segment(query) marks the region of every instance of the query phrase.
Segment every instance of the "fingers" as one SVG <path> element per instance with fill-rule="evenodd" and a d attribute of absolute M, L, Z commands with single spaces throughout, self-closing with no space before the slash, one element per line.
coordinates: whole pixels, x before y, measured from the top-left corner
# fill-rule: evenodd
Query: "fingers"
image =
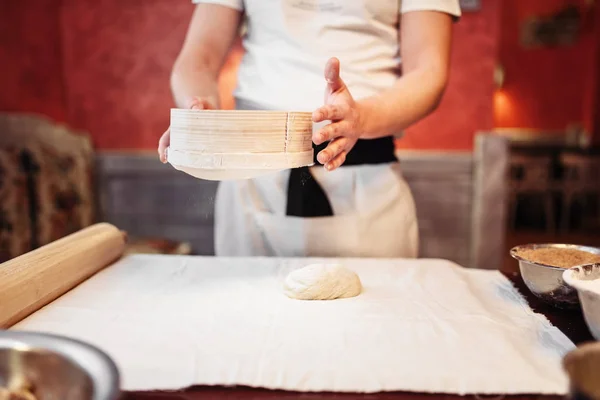
<path fill-rule="evenodd" d="M 335 121 L 344 119 L 348 113 L 349 107 L 345 104 L 341 105 L 325 105 L 319 108 L 313 112 L 312 116 L 313 122 L 317 123 L 323 121 L 330 120 Z"/>
<path fill-rule="evenodd" d="M 325 165 L 325 167 L 328 171 L 332 171 L 338 168 L 345 162 L 347 153 L 346 151 L 342 151 L 332 160 Z"/>
<path fill-rule="evenodd" d="M 167 149 L 170 144 L 170 129 L 166 130 L 159 140 L 158 150 L 159 158 L 162 163 L 167 163 Z M 211 103 L 205 98 L 197 97 L 193 97 L 190 101 L 188 105 L 188 109 L 205 110 L 214 109 Z"/>
<path fill-rule="evenodd" d="M 192 109 L 201 110 L 213 110 L 214 108 L 210 102 L 205 98 L 197 97 L 193 97 L 190 102 L 188 108 Z"/>
<path fill-rule="evenodd" d="M 338 167 L 342 164 L 345 159 L 347 153 L 351 148 L 353 144 L 353 140 L 345 137 L 341 137 L 330 142 L 328 146 L 317 155 L 317 161 L 325 166 L 326 169 L 330 170 L 334 169 Z"/>
<path fill-rule="evenodd" d="M 328 85 L 328 89 L 332 92 L 337 92 L 345 87 L 344 83 L 340 76 L 340 61 L 334 57 L 329 59 L 326 65 L 324 74 Z"/>
<path fill-rule="evenodd" d="M 170 129 L 166 129 L 168 130 L 163 134 L 159 140 L 158 151 L 159 156 L 160 160 L 163 164 L 167 162 L 167 153 L 166 155 L 167 148 L 170 144 Z"/>
<path fill-rule="evenodd" d="M 313 134 L 313 142 L 317 145 L 319 145 L 326 142 L 340 137 L 346 135 L 351 132 L 351 124 L 346 121 L 341 121 L 329 124 L 322 128 L 320 130 Z"/>

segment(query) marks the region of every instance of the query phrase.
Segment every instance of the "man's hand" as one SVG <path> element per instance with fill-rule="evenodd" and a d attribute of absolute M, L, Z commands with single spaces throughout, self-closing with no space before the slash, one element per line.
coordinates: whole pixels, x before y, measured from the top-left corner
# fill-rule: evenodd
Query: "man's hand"
<path fill-rule="evenodd" d="M 402 14 L 401 30 L 399 39 L 400 53 L 402 57 L 402 75 L 390 88 L 372 96 L 355 101 L 339 75 L 339 62 L 336 58 L 328 61 L 325 71 L 327 85 L 325 105 L 313 112 L 313 121 L 318 122 L 329 120 L 333 122 L 313 135 L 313 141 L 318 145 L 330 140 L 328 147 L 318 154 L 317 160 L 325 165 L 326 169 L 331 170 L 338 168 L 345 160 L 346 155 L 353 147 L 358 139 L 374 139 L 397 134 L 434 111 L 440 102 L 448 80 L 450 53 L 452 33 L 452 17 L 448 14 L 435 11 L 415 11 Z"/>
<path fill-rule="evenodd" d="M 325 105 L 319 108 L 313 112 L 313 122 L 317 123 L 328 120 L 332 122 L 313 134 L 313 142 L 318 145 L 330 141 L 327 147 L 317 155 L 317 159 L 329 171 L 333 170 L 342 165 L 346 158 L 347 153 L 353 148 L 361 134 L 363 115 L 358 103 L 353 98 L 340 76 L 340 61 L 336 58 L 331 58 L 327 63 L 325 69 L 325 78 L 327 82 L 325 94 Z"/>
<path fill-rule="evenodd" d="M 167 163 L 167 148 L 170 144 L 170 128 L 168 128 L 163 134 L 159 140 L 158 149 L 159 158 L 162 163 Z M 216 109 L 210 103 L 207 99 L 195 97 L 190 101 L 189 107 L 190 109 L 203 110 L 209 110 Z"/>

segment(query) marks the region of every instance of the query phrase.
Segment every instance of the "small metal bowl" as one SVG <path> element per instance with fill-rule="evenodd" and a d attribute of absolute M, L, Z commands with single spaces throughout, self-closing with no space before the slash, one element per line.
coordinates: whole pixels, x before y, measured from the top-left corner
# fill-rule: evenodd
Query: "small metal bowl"
<path fill-rule="evenodd" d="M 564 281 L 570 286 L 577 290 L 586 323 L 595 339 L 600 340 L 600 291 L 590 290 L 589 286 L 585 284 L 585 281 L 597 280 L 600 288 L 600 263 L 596 263 L 574 267 L 564 271 L 563 276 Z"/>
<path fill-rule="evenodd" d="M 0 331 L 0 386 L 12 390 L 18 390 L 24 387 L 29 387 L 37 400 L 115 400 L 119 398 L 119 375 L 116 365 L 107 355 L 98 349 L 82 342 L 54 335 L 15 331 Z"/>
<path fill-rule="evenodd" d="M 526 285 L 533 294 L 545 302 L 559 308 L 575 308 L 579 307 L 579 301 L 577 291 L 572 287 L 566 284 L 563 279 L 563 274 L 566 269 L 552 266 L 527 260 L 518 255 L 519 251 L 529 249 L 531 250 L 545 248 L 569 249 L 578 250 L 600 255 L 600 249 L 592 247 L 568 244 L 530 244 L 513 247 L 510 252 L 511 256 L 519 261 L 519 267 L 521 275 Z"/>

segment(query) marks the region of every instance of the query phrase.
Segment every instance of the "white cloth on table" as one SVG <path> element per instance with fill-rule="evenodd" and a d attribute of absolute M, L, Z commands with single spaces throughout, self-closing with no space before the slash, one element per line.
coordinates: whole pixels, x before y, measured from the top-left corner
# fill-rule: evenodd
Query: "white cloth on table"
<path fill-rule="evenodd" d="M 12 328 L 55 333 L 77 338 L 98 346 L 114 358 L 122 374 L 123 390 L 174 390 L 194 385 L 236 385 L 304 391 L 372 392 L 385 391 L 408 391 L 459 394 L 501 394 L 534 393 L 565 394 L 568 388 L 567 378 L 561 367 L 561 357 L 575 345 L 543 316 L 533 312 L 508 280 L 497 271 L 468 270 L 443 260 L 356 259 L 336 260 L 359 274 L 364 290 L 358 297 L 329 301 L 302 301 L 289 299 L 283 294 L 282 281 L 291 270 L 326 260 L 306 259 L 189 257 L 183 256 L 134 255 L 123 258 Z"/>

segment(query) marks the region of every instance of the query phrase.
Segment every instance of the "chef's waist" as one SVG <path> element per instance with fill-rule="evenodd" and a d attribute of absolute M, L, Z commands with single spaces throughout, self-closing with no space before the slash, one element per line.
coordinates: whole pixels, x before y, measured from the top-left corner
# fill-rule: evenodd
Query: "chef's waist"
<path fill-rule="evenodd" d="M 382 138 L 366 140 L 358 140 L 354 147 L 347 155 L 343 166 L 370 165 L 392 163 L 398 161 L 395 155 L 395 148 L 394 139 L 400 136 L 388 136 Z M 236 96 L 236 109 L 241 110 L 276 110 L 277 108 L 268 106 L 263 100 L 261 104 L 248 98 Z M 327 142 L 318 146 L 313 144 L 314 151 L 314 160 L 315 164 L 320 164 L 316 159 L 318 153 L 326 147 Z M 319 124 L 315 124 L 314 129 L 327 124 L 327 120 Z"/>
<path fill-rule="evenodd" d="M 395 154 L 395 145 L 393 136 L 382 137 L 382 138 L 366 140 L 358 140 L 352 150 L 346 155 L 346 159 L 342 166 L 372 165 L 379 164 L 383 164 L 397 162 L 398 160 Z M 318 153 L 322 150 L 325 149 L 328 143 L 324 143 L 320 145 L 313 145 L 314 150 L 315 164 L 319 164 L 316 158 Z"/>

